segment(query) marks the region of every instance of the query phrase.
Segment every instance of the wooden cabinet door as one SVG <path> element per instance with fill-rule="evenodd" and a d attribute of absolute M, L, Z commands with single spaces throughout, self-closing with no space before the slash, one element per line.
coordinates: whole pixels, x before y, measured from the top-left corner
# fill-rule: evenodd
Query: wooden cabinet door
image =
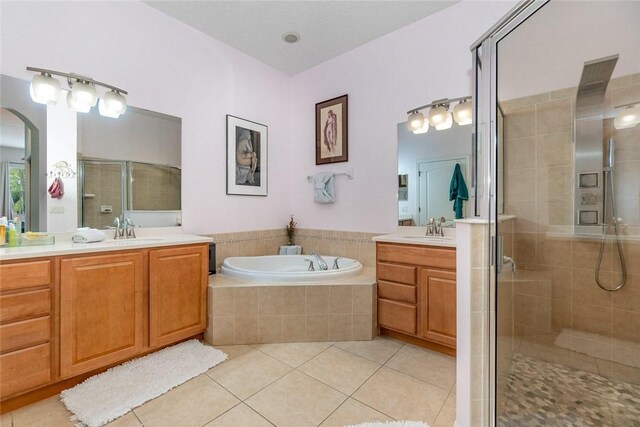
<path fill-rule="evenodd" d="M 149 292 L 150 322 L 149 326 L 150 344 L 152 348 L 170 344 L 184 338 L 199 334 L 206 329 L 206 290 L 208 282 L 208 245 L 203 245 L 174 248 L 151 250 L 149 254 Z"/>
<path fill-rule="evenodd" d="M 426 339 L 455 348 L 456 340 L 456 276 L 455 272 L 432 269 L 422 269 L 420 277 L 418 293 L 419 303 L 419 334 Z"/>
<path fill-rule="evenodd" d="M 60 364 L 61 376 L 67 377 L 102 367 L 136 355 L 144 350 L 144 330 L 145 318 L 144 295 L 144 260 L 142 252 L 63 259 L 61 263 L 60 338 Z"/>

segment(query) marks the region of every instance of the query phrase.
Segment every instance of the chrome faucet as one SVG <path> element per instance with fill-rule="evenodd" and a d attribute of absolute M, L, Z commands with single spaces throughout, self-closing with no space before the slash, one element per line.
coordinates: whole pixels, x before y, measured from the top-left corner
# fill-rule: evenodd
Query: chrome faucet
<path fill-rule="evenodd" d="M 117 239 L 125 238 L 125 232 L 124 223 L 120 221 L 120 217 L 116 217 L 113 222 L 115 231 L 114 236 L 114 240 Z"/>
<path fill-rule="evenodd" d="M 447 220 L 442 216 L 438 221 L 434 218 L 430 218 L 428 223 L 426 232 L 426 236 L 439 236 L 444 237 L 444 226 Z"/>
<path fill-rule="evenodd" d="M 444 224 L 446 223 L 446 219 L 443 217 L 441 217 L 439 221 L 435 224 L 435 228 L 434 231 L 436 236 L 439 236 L 444 237 Z"/>
<path fill-rule="evenodd" d="M 309 262 L 308 271 L 315 271 L 314 265 L 313 264 L 313 260 L 311 259 L 306 258 L 305 261 L 308 262 Z"/>
<path fill-rule="evenodd" d="M 426 236 L 434 236 L 435 234 L 435 226 L 436 228 L 435 222 L 435 218 L 430 218 L 428 223 L 427 226 L 426 232 Z"/>
<path fill-rule="evenodd" d="M 332 269 L 337 270 L 339 269 L 338 260 L 342 257 L 336 256 L 338 257 L 335 257 Z"/>
<path fill-rule="evenodd" d="M 123 232 L 125 236 L 125 238 L 129 239 L 130 238 L 136 238 L 135 231 L 135 226 L 133 222 L 130 218 L 126 218 L 124 221 L 123 228 Z"/>
<path fill-rule="evenodd" d="M 328 270 L 328 266 L 324 259 L 321 256 L 314 252 L 310 252 L 310 255 L 314 257 L 318 263 L 320 271 L 321 270 Z"/>

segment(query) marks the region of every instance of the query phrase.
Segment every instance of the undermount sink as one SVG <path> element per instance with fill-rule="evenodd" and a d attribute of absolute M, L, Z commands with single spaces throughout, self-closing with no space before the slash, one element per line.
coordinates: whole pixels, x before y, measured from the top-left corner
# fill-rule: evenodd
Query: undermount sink
<path fill-rule="evenodd" d="M 453 241 L 453 238 L 449 237 L 436 236 L 416 235 L 412 235 L 408 236 L 401 236 L 406 239 L 428 240 L 444 242 L 447 241 Z"/>
<path fill-rule="evenodd" d="M 132 238 L 134 239 L 112 240 L 104 242 L 102 244 L 114 245 L 118 246 L 133 245 L 137 244 L 162 241 L 164 239 L 158 238 Z"/>

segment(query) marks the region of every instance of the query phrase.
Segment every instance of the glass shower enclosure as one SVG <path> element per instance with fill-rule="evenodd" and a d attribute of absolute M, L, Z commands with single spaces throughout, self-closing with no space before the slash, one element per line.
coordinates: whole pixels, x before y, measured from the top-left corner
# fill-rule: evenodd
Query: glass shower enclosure
<path fill-rule="evenodd" d="M 489 424 L 501 426 L 640 426 L 640 47 L 640 32 L 630 30 L 640 23 L 640 2 L 600 2 L 524 1 L 474 46 L 476 62 L 478 193 L 478 214 L 489 219 L 491 260 L 490 300 L 491 306 L 491 396 Z"/>

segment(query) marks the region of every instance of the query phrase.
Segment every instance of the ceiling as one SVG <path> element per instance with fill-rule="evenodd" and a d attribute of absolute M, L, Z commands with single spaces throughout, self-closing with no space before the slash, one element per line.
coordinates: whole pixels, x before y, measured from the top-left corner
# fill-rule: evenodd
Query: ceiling
<path fill-rule="evenodd" d="M 411 0 L 381 1 L 356 0 L 340 1 L 166 1 L 151 0 L 144 2 L 156 9 L 277 69 L 290 76 L 301 72 L 452 5 L 458 1 Z M 285 43 L 281 38 L 285 32 L 297 32 L 301 39 L 295 44 Z"/>
<path fill-rule="evenodd" d="M 628 30 L 636 27 L 640 21 L 640 2 L 634 1 L 551 1 L 513 31 L 498 44 L 498 87 L 500 100 L 508 100 L 556 90 L 578 86 L 585 62 L 616 54 L 620 56 L 613 73 L 613 78 L 640 72 L 640 32 Z"/>

